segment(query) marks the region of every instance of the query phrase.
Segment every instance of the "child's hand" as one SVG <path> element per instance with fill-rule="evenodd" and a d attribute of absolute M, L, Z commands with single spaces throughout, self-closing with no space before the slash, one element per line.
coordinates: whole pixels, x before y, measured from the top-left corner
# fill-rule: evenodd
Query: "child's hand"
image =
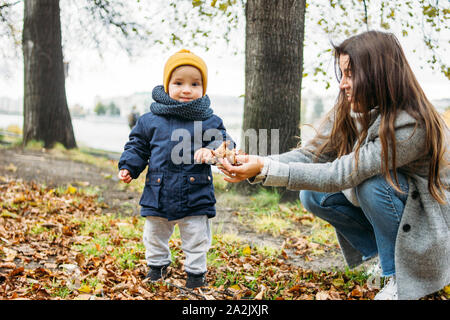
<path fill-rule="evenodd" d="M 196 163 L 207 163 L 213 160 L 214 156 L 211 150 L 206 148 L 201 148 L 197 150 L 194 155 L 194 159 Z"/>
<path fill-rule="evenodd" d="M 123 182 L 128 184 L 130 183 L 132 179 L 130 175 L 130 172 L 126 169 L 121 169 L 118 174 L 118 178 L 123 181 Z"/>

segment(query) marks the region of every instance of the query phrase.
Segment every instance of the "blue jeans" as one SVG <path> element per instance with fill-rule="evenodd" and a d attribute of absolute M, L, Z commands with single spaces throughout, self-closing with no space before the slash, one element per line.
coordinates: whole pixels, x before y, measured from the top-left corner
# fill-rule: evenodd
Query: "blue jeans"
<path fill-rule="evenodd" d="M 355 206 L 349 202 L 342 192 L 332 193 L 324 193 L 304 190 L 300 192 L 300 199 L 305 209 L 328 222 L 356 249 L 362 254 L 365 260 L 369 259 L 378 254 L 384 276 L 390 276 L 395 274 L 395 243 L 398 230 L 408 193 L 408 182 L 406 176 L 398 172 L 398 179 L 402 193 L 395 191 L 382 176 L 375 176 L 365 181 L 355 188 L 356 194 L 360 207 Z"/>

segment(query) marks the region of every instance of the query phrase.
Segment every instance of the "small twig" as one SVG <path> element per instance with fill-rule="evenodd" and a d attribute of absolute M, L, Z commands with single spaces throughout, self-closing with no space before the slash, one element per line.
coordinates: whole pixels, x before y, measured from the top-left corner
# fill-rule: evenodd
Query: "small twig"
<path fill-rule="evenodd" d="M 367 6 L 366 0 L 363 0 L 364 9 L 365 13 L 365 21 L 367 30 L 369 31 L 368 17 Z"/>
<path fill-rule="evenodd" d="M 170 286 L 176 287 L 178 289 L 194 295 L 202 299 L 203 300 L 208 300 L 202 295 L 197 293 L 192 290 L 185 287 L 176 285 L 166 281 L 163 278 L 163 283 Z"/>
<path fill-rule="evenodd" d="M 17 1 L 13 3 L 5 3 L 1 5 L 0 6 L 0 10 L 4 8 L 13 6 L 21 2 L 19 1 Z"/>
<path fill-rule="evenodd" d="M 217 292 L 231 297 L 235 297 L 236 294 L 228 291 L 228 288 L 226 288 L 225 291 L 219 290 L 215 291 Z"/>

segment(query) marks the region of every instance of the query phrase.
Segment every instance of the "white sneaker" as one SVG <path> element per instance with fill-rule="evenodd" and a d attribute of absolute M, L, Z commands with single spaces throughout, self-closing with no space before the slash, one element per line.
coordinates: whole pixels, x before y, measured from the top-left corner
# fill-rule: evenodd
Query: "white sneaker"
<path fill-rule="evenodd" d="M 389 277 L 383 288 L 378 293 L 374 298 L 374 300 L 398 300 L 398 296 L 397 285 L 395 276 L 390 276 L 392 277 Z"/>
<path fill-rule="evenodd" d="M 381 267 L 379 263 L 377 263 L 373 265 L 368 269 L 367 274 L 369 276 L 367 280 L 367 285 L 369 289 L 380 289 L 381 287 L 381 281 L 382 271 Z"/>

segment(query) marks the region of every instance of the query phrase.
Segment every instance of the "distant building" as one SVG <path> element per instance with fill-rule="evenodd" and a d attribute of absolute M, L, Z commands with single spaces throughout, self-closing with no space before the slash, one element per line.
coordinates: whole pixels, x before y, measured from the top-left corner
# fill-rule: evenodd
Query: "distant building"
<path fill-rule="evenodd" d="M 83 106 L 79 105 L 80 104 L 76 104 L 70 107 L 69 106 L 70 113 L 72 117 L 84 117 L 86 116 L 86 112 Z"/>
<path fill-rule="evenodd" d="M 96 105 L 100 102 L 105 105 L 109 105 L 110 103 L 114 103 L 120 110 L 120 114 L 125 117 L 132 112 L 132 106 L 136 106 L 137 111 L 141 114 L 143 114 L 149 111 L 150 103 L 153 101 L 151 97 L 151 92 L 140 92 L 131 95 L 125 96 L 105 98 L 96 97 L 95 102 L 94 100 L 94 105 Z"/>

